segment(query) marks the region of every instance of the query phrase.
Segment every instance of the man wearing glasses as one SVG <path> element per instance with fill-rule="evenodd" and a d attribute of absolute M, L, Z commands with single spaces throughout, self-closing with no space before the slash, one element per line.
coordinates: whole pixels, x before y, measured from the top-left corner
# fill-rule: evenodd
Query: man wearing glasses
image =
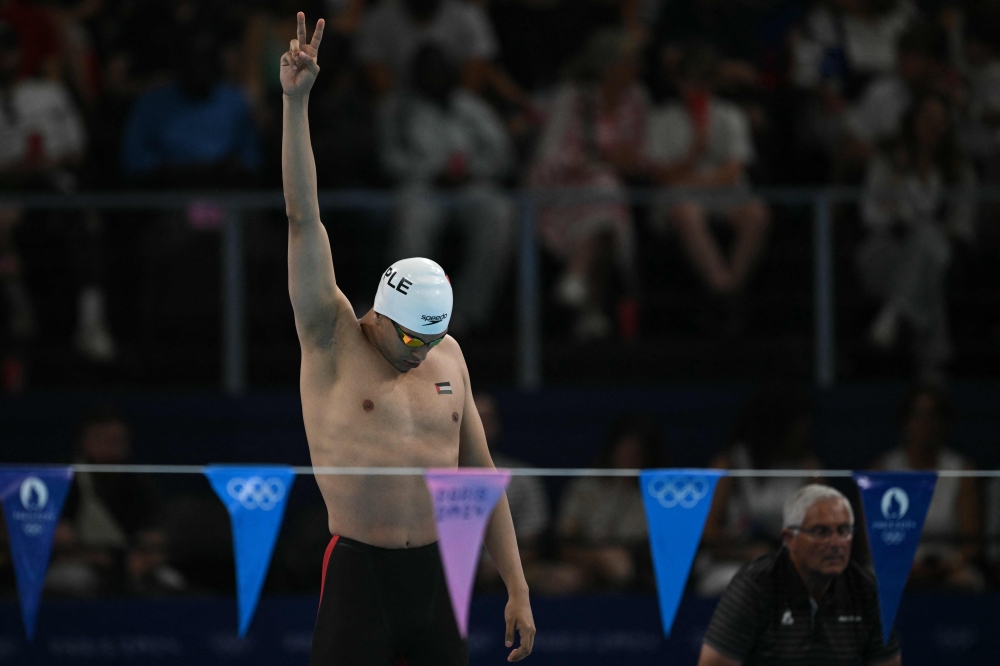
<path fill-rule="evenodd" d="M 282 172 L 289 228 L 289 288 L 301 350 L 300 387 L 305 427 L 313 465 L 339 467 L 493 467 L 481 421 L 474 405 L 468 370 L 458 343 L 447 335 L 453 300 L 451 286 L 441 267 L 429 259 L 414 258 L 397 261 L 380 278 L 373 310 L 359 320 L 335 279 L 329 237 L 320 219 L 315 168 L 308 127 L 308 96 L 319 70 L 316 60 L 325 22 L 318 21 L 311 41 L 307 41 L 305 16 L 297 14 L 297 36 L 281 59 L 280 75 L 283 92 Z M 430 497 L 422 476 L 316 475 L 327 507 L 332 538 L 324 559 L 320 604 L 312 647 L 310 665 L 393 666 L 400 658 L 410 666 L 463 666 L 468 663 L 467 648 L 459 636 L 443 576 Z M 504 496 L 498 504 L 485 534 L 485 544 L 508 589 L 509 600 L 505 610 L 506 646 L 513 649 L 516 631 L 521 641 L 507 659 L 518 662 L 531 652 L 535 629 L 508 504 Z"/>
<path fill-rule="evenodd" d="M 830 486 L 811 484 L 797 491 L 785 504 L 783 514 L 783 549 L 748 563 L 733 579 L 720 600 L 704 639 L 698 666 L 751 666 L 766 665 L 855 666 L 859 661 L 871 666 L 900 666 L 901 657 L 898 637 L 894 629 L 887 645 L 883 645 L 875 581 L 871 573 L 849 560 L 855 525 L 852 507 L 844 495 Z"/>

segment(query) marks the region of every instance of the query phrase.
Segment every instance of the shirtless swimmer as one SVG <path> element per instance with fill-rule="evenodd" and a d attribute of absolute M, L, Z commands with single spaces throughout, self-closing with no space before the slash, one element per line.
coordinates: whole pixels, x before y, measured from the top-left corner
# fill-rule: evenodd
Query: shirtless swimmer
<path fill-rule="evenodd" d="M 325 24 L 321 18 L 309 43 L 303 13 L 297 15 L 297 36 L 281 59 L 280 76 L 283 92 L 282 170 L 289 229 L 289 288 L 301 350 L 300 387 L 304 421 L 313 466 L 493 467 L 480 419 L 474 404 L 468 370 L 458 343 L 446 334 L 453 304 L 450 284 L 437 263 L 419 258 L 399 260 L 381 276 L 373 310 L 359 320 L 336 283 L 328 235 L 321 221 L 307 115 L 309 93 L 319 71 L 316 59 Z M 311 666 L 392 666 L 402 657 L 408 666 L 455 666 L 468 664 L 467 648 L 459 636 L 443 578 L 430 499 L 422 476 L 320 476 L 315 477 L 327 505 L 332 539 L 325 555 L 320 607 L 312 646 Z M 509 598 L 505 611 L 507 647 L 514 647 L 515 631 L 520 640 L 507 659 L 518 662 L 532 652 L 535 628 L 506 497 L 498 504 L 486 531 L 485 544 L 507 587 Z"/>

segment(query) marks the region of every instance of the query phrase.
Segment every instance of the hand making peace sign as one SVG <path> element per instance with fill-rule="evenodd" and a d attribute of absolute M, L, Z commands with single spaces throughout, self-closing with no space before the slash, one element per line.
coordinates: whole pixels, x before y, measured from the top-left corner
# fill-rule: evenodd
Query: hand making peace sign
<path fill-rule="evenodd" d="M 324 19 L 318 19 L 311 42 L 305 42 L 307 37 L 304 12 L 298 12 L 297 17 L 297 38 L 290 41 L 290 50 L 282 55 L 280 65 L 280 81 L 285 95 L 294 96 L 307 94 L 311 89 L 319 71 L 317 61 L 318 49 L 322 39 L 325 23 Z"/>

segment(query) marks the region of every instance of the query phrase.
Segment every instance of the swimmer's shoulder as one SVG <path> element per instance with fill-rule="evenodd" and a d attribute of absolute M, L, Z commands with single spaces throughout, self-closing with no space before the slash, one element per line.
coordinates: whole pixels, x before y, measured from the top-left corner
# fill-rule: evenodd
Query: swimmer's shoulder
<path fill-rule="evenodd" d="M 469 381 L 469 374 L 465 358 L 458 341 L 452 335 L 446 335 L 444 340 L 436 349 L 440 351 L 445 358 L 446 362 L 452 365 L 460 372 L 464 382 L 468 385 Z"/>

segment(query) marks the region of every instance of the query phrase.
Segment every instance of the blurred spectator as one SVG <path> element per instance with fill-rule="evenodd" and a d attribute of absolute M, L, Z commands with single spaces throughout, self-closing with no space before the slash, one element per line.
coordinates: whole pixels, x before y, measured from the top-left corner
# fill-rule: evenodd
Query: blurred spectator
<path fill-rule="evenodd" d="M 781 543 L 783 506 L 798 489 L 813 481 L 804 477 L 724 478 L 719 480 L 703 536 L 704 549 L 696 560 L 694 571 L 697 593 L 706 596 L 719 595 L 743 564 L 775 549 Z M 747 401 L 736 421 L 730 445 L 712 460 L 710 467 L 722 469 L 759 470 L 777 469 L 820 470 L 821 465 L 812 450 L 812 401 L 805 391 L 781 387 L 771 387 L 760 390 Z"/>
<path fill-rule="evenodd" d="M 846 136 L 835 136 L 843 145 L 838 149 L 843 163 L 839 168 L 842 178 L 849 178 L 858 164 L 864 166 L 876 153 L 880 144 L 897 136 L 902 130 L 902 121 L 916 99 L 929 92 L 950 93 L 955 92 L 944 76 L 947 45 L 945 34 L 937 24 L 916 22 L 900 37 L 897 48 L 896 71 L 873 79 L 866 87 L 860 98 L 846 113 L 844 118 Z"/>
<path fill-rule="evenodd" d="M 44 4 L 50 12 L 58 31 L 58 39 L 62 44 L 63 58 L 62 77 L 67 82 L 83 105 L 89 110 L 97 98 L 101 84 L 101 70 L 95 41 L 88 25 L 100 20 L 104 11 L 104 1 L 88 0 L 50 0 Z"/>
<path fill-rule="evenodd" d="M 800 29 L 793 34 L 792 45 L 793 64 L 792 77 L 796 86 L 817 91 L 831 107 L 855 99 L 872 78 L 884 75 L 891 75 L 897 67 L 897 43 L 904 32 L 919 16 L 917 8 L 908 0 L 834 0 L 820 3 L 808 13 Z"/>
<path fill-rule="evenodd" d="M 506 492 L 514 527 L 523 568 L 530 585 L 536 577 L 537 569 L 534 565 L 538 556 L 538 543 L 549 522 L 550 516 L 549 502 L 543 482 L 539 477 L 521 476 L 511 476 Z M 498 449 L 502 429 L 502 420 L 496 399 L 490 394 L 481 392 L 474 395 L 475 406 L 479 414 L 494 465 L 498 468 L 505 469 L 530 467 L 529 463 L 507 456 Z M 500 583 L 499 574 L 484 549 L 478 579 L 480 585 L 498 587 Z"/>
<path fill-rule="evenodd" d="M 683 56 L 686 43 L 695 40 L 711 44 L 720 57 L 716 74 L 716 84 L 728 93 L 739 93 L 758 87 L 759 74 L 757 65 L 761 55 L 760 33 L 757 27 L 768 10 L 745 0 L 669 0 L 661 3 L 652 33 L 653 45 L 650 50 L 656 60 L 661 56 L 669 78 Z M 651 74 L 655 80 L 659 75 L 660 62 Z M 671 81 L 662 81 L 668 91 L 672 88 Z"/>
<path fill-rule="evenodd" d="M 216 41 L 209 69 L 220 69 L 220 77 L 235 82 L 246 63 L 242 62 L 240 50 L 244 37 L 248 3 L 232 2 L 228 0 L 106 0 L 104 4 L 105 10 L 98 24 L 104 52 L 110 54 L 108 58 L 121 60 L 130 80 L 139 88 L 160 83 L 175 73 L 177 57 L 186 52 L 190 43 L 203 33 L 211 34 Z M 156 26 L 156 30 L 150 30 L 148 26 Z"/>
<path fill-rule="evenodd" d="M 438 46 L 459 69 L 461 84 L 473 90 L 481 90 L 488 79 L 492 61 L 498 50 L 495 36 L 488 18 L 481 8 L 472 3 L 455 0 L 384 0 L 369 10 L 362 23 L 356 44 L 358 59 L 366 68 L 371 87 L 380 95 L 406 82 L 413 69 L 413 60 L 420 47 L 429 41 Z"/>
<path fill-rule="evenodd" d="M 364 73 L 354 57 L 354 43 L 364 12 L 366 0 L 340 0 L 324 4 L 326 25 L 318 63 L 323 73 L 310 93 L 310 125 L 319 189 L 380 186 L 384 185 L 378 158 L 376 113 L 374 109 L 374 98 L 364 80 Z M 281 125 L 280 121 L 282 92 L 278 76 L 280 57 L 288 48 L 289 36 L 296 32 L 296 12 L 303 6 L 291 0 L 281 0 L 257 7 L 248 18 L 246 45 L 245 87 L 260 128 L 265 155 L 265 182 L 280 181 Z M 381 265 L 381 256 L 375 263 Z"/>
<path fill-rule="evenodd" d="M 127 593 L 144 596 L 156 596 L 176 593 L 185 590 L 187 582 L 179 571 L 169 564 L 166 537 L 164 533 L 158 530 L 147 530 L 137 534 L 133 540 L 133 544 L 127 555 Z"/>
<path fill-rule="evenodd" d="M 658 0 L 652 2 L 608 0 L 489 0 L 489 13 L 501 46 L 500 58 L 511 75 L 521 86 L 532 92 L 544 94 L 557 84 L 568 61 L 581 51 L 591 36 L 600 29 L 626 27 L 630 32 L 637 33 L 648 17 L 642 6 L 658 4 Z"/>
<path fill-rule="evenodd" d="M 587 588 L 602 588 L 620 589 L 650 583 L 651 565 L 648 552 L 647 527 L 642 495 L 634 477 L 585 477 L 572 480 L 566 487 L 560 503 L 557 530 L 563 544 L 562 559 L 576 569 L 576 578 L 564 574 L 567 592 Z M 666 466 L 666 446 L 662 433 L 654 421 L 644 415 L 626 414 L 619 418 L 608 434 L 594 466 L 603 469 L 624 469 L 657 468 Z"/>
<path fill-rule="evenodd" d="M 20 63 L 29 55 L 22 50 L 16 31 L 8 24 L 0 21 L 0 97 L 3 101 L 0 112 L 0 185 L 4 189 L 33 187 L 50 188 L 65 192 L 73 188 L 76 178 L 66 169 L 79 161 L 84 152 L 85 138 L 82 120 L 68 89 L 58 81 L 23 77 L 19 76 Z"/>
<path fill-rule="evenodd" d="M 487 324 L 508 263 L 513 229 L 513 202 L 500 190 L 499 182 L 512 166 L 512 148 L 503 124 L 489 106 L 471 91 L 458 87 L 453 68 L 444 51 L 433 45 L 424 45 L 414 57 L 409 89 L 393 94 L 381 109 L 381 152 L 384 168 L 399 183 L 398 226 L 392 257 L 435 256 L 434 248 L 450 216 L 456 219 L 465 238 L 464 256 L 455 281 L 456 314 L 450 328 L 456 333 Z M 448 191 L 458 200 L 452 209 L 434 197 L 435 186 Z"/>
<path fill-rule="evenodd" d="M 58 80 L 17 78 L 20 64 L 26 56 L 14 30 L 0 20 L 0 190 L 20 191 L 38 189 L 67 193 L 75 190 L 77 181 L 75 168 L 84 156 L 85 136 L 83 121 L 68 89 Z M 25 348 L 36 332 L 36 316 L 23 278 L 24 270 L 14 237 L 23 215 L 19 209 L 5 208 L 0 211 L 0 281 L 3 285 L 1 309 L 6 312 L 4 331 L 0 332 L 0 356 L 4 356 L 3 385 L 6 390 L 17 390 L 23 381 Z M 114 356 L 114 344 L 105 317 L 104 293 L 99 274 L 101 261 L 99 232 L 88 227 L 87 221 L 53 212 L 47 216 L 73 239 L 69 245 L 78 283 L 78 315 L 75 341 L 78 351 L 93 360 L 104 361 Z"/>
<path fill-rule="evenodd" d="M 977 565 L 980 554 L 980 540 L 982 533 L 980 497 L 975 478 L 938 477 L 933 497 L 924 523 L 921 544 L 918 548 L 909 580 L 910 585 L 925 587 L 947 587 L 978 591 L 984 587 L 983 576 Z M 953 406 L 949 397 L 943 390 L 929 385 L 912 389 L 905 397 L 898 413 L 903 443 L 880 458 L 874 463 L 874 468 L 895 471 L 924 470 L 973 470 L 975 466 L 963 456 L 944 446 L 948 429 L 953 419 Z"/>
<path fill-rule="evenodd" d="M 763 249 L 771 215 L 766 204 L 751 195 L 745 168 L 754 160 L 754 148 L 747 117 L 738 106 L 720 99 L 713 94 L 718 62 L 714 48 L 707 44 L 689 43 L 679 61 L 677 86 L 682 99 L 655 110 L 650 116 L 648 158 L 658 164 L 657 177 L 660 184 L 678 190 L 669 192 L 670 206 L 657 215 L 664 218 L 678 231 L 685 251 L 700 276 L 715 294 L 729 294 L 741 290 Z M 729 257 L 724 256 L 710 230 L 710 217 L 720 217 L 735 229 L 736 235 Z M 704 190 L 704 196 L 691 198 L 692 190 Z"/>
<path fill-rule="evenodd" d="M 968 90 L 963 121 L 960 126 L 962 145 L 966 152 L 978 161 L 982 167 L 983 180 L 989 183 L 1000 183 L 1000 8 L 988 13 L 971 15 L 964 27 L 965 37 L 964 59 L 967 68 Z"/>
<path fill-rule="evenodd" d="M 896 344 L 900 323 L 906 322 L 912 329 L 919 376 L 926 381 L 939 380 L 952 351 L 947 320 L 945 289 L 946 271 L 951 260 L 950 237 L 971 243 L 975 233 L 975 173 L 958 149 L 947 101 L 933 94 L 920 98 L 904 118 L 901 137 L 891 148 L 872 161 L 868 169 L 865 198 L 862 205 L 863 219 L 869 233 L 857 256 L 859 273 L 867 290 L 883 304 L 870 329 L 871 340 L 877 347 L 890 348 Z M 947 188 L 958 190 L 947 197 Z"/>
<path fill-rule="evenodd" d="M 406 85 L 413 70 L 413 59 L 423 45 L 435 44 L 458 69 L 460 85 L 487 97 L 503 108 L 524 115 L 523 119 L 511 126 L 518 127 L 536 120 L 538 113 L 528 96 L 496 61 L 499 48 L 489 17 L 479 3 L 456 0 L 384 0 L 367 14 L 363 22 L 357 40 L 357 57 L 365 67 L 371 89 L 380 96 L 392 89 Z"/>
<path fill-rule="evenodd" d="M 217 59 L 218 40 L 210 33 L 200 31 L 175 47 L 176 81 L 150 90 L 138 98 L 129 117 L 124 138 L 122 157 L 124 169 L 132 178 L 150 186 L 163 187 L 208 187 L 247 186 L 261 166 L 261 157 L 250 107 L 242 91 L 233 84 L 222 82 Z"/>
<path fill-rule="evenodd" d="M 54 559 L 46 581 L 47 589 L 57 594 L 84 595 L 118 593 L 132 584 L 144 589 L 162 577 L 161 564 L 151 562 L 162 555 L 164 547 L 162 535 L 157 534 L 159 500 L 158 493 L 151 478 L 140 474 L 78 472 L 74 478 L 56 534 Z M 103 465 L 126 464 L 131 461 L 131 435 L 129 426 L 121 411 L 111 406 L 102 406 L 90 410 L 81 420 L 76 455 L 76 462 Z M 130 573 L 136 574 L 137 578 L 129 578 Z M 157 549 L 161 555 L 152 556 Z"/>
<path fill-rule="evenodd" d="M 637 79 L 639 43 L 624 31 L 604 30 L 596 33 L 569 69 L 567 80 L 557 93 L 529 177 L 529 186 L 549 191 L 559 188 L 586 188 L 591 191 L 576 204 L 579 193 L 552 194 L 552 201 L 543 203 L 538 214 L 540 232 L 545 245 L 567 264 L 556 288 L 557 300 L 580 311 L 572 332 L 579 339 L 608 337 L 612 325 L 605 312 L 612 266 L 616 264 L 626 291 L 633 295 L 636 288 L 634 231 L 631 210 L 624 190 L 627 179 L 645 177 L 649 172 L 648 160 L 644 159 L 649 106 L 647 96 Z"/>

